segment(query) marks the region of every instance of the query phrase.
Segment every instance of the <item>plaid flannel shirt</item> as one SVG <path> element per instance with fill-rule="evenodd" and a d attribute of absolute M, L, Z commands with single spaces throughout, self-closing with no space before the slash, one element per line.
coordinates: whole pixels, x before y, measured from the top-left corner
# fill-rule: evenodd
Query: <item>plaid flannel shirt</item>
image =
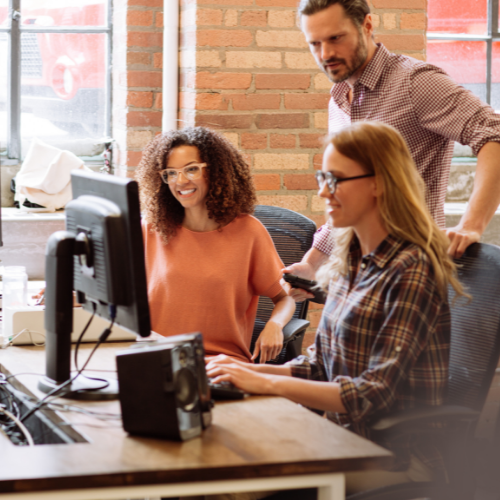
<path fill-rule="evenodd" d="M 450 334 L 450 315 L 448 303 L 438 292 L 431 263 L 427 255 L 416 245 L 390 235 L 371 253 L 363 258 L 357 237 L 351 244 L 348 260 L 348 275 L 331 281 L 328 296 L 314 344 L 310 348 L 309 357 L 301 356 L 290 362 L 292 376 L 339 383 L 342 402 L 348 412 L 344 414 L 326 413 L 329 419 L 363 436 L 370 438 L 367 421 L 390 411 L 442 404 L 447 384 Z M 417 442 L 413 437 L 404 441 L 380 443 L 393 451 L 399 459 L 396 469 L 403 469 L 408 465 L 411 452 L 439 473 L 442 466 L 441 456 L 436 447 Z"/>
<path fill-rule="evenodd" d="M 380 121 L 396 128 L 404 138 L 426 187 L 426 201 L 431 214 L 440 227 L 445 227 L 444 205 L 452 158 L 454 141 L 470 146 L 476 155 L 484 144 L 491 141 L 500 143 L 500 118 L 491 107 L 483 102 L 469 91 L 457 84 L 440 68 L 409 57 L 390 53 L 381 43 L 359 79 L 352 86 L 353 94 L 352 104 L 348 100 L 348 94 L 351 87 L 347 81 L 332 85 L 329 107 L 329 132 L 333 133 L 357 121 Z M 315 236 L 313 247 L 329 255 L 332 250 L 332 242 L 329 228 L 323 225 Z"/>

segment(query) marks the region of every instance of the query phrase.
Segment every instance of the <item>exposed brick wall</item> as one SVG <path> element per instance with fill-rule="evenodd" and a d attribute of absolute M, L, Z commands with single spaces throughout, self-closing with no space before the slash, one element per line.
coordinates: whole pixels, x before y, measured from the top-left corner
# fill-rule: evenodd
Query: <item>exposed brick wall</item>
<path fill-rule="evenodd" d="M 260 203 L 285 207 L 305 214 L 319 225 L 323 222 L 324 203 L 318 196 L 314 176 L 315 169 L 321 167 L 321 138 L 327 131 L 327 107 L 331 84 L 317 66 L 296 23 L 296 0 L 181 0 L 180 102 L 179 117 L 184 125 L 204 125 L 218 129 L 244 152 L 253 170 Z M 426 0 L 371 0 L 377 41 L 383 42 L 389 50 L 425 59 Z M 311 345 L 321 314 L 321 306 L 311 304 L 309 316 L 311 327 L 306 335 L 304 346 Z"/>
<path fill-rule="evenodd" d="M 162 112 L 162 54 L 163 0 L 115 0 L 113 16 L 114 34 L 113 49 L 113 136 L 116 140 L 114 165 L 116 175 L 132 176 L 141 158 L 143 148 L 155 134 L 161 132 Z"/>
<path fill-rule="evenodd" d="M 397 53 L 403 53 L 418 59 L 425 60 L 425 46 L 426 42 L 425 33 L 427 24 L 426 9 L 426 0 L 371 0 L 371 5 L 375 20 L 376 27 L 376 39 L 381 42 L 390 50 Z"/>
<path fill-rule="evenodd" d="M 296 24 L 296 0 L 181 0 L 180 103 L 179 117 L 184 125 L 204 125 L 221 130 L 238 147 L 244 151 L 253 169 L 260 202 L 289 208 L 305 214 L 318 223 L 322 222 L 323 202 L 317 197 L 313 172 L 321 165 L 320 140 L 327 130 L 327 106 L 331 84 L 318 68 Z M 423 59 L 425 51 L 426 0 L 373 0 L 372 5 L 378 40 L 382 41 L 390 50 Z"/>
<path fill-rule="evenodd" d="M 179 0 L 181 9 L 179 116 L 181 125 L 205 125 L 219 130 L 244 153 L 253 170 L 260 203 L 280 206 L 301 212 L 319 224 L 323 222 L 323 202 L 316 194 L 314 171 L 321 166 L 320 138 L 327 132 L 327 106 L 331 84 L 318 68 L 296 24 L 296 0 Z M 132 176 L 140 160 L 142 149 L 153 136 L 161 131 L 162 86 L 162 52 L 163 0 L 114 0 L 113 106 L 113 136 L 117 140 L 115 169 L 118 174 Z M 377 41 L 381 41 L 392 51 L 425 59 L 426 0 L 371 0 Z M 311 304 L 309 318 L 312 324 L 303 345 L 311 345 L 321 314 L 321 307 Z"/>

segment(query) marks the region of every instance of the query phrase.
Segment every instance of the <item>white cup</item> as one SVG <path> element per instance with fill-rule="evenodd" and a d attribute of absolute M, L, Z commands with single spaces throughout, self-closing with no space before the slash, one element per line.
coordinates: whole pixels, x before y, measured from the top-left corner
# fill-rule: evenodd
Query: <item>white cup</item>
<path fill-rule="evenodd" d="M 1 344 L 10 341 L 14 333 L 13 331 L 12 318 L 14 311 L 20 308 L 25 308 L 28 304 L 28 286 L 27 288 L 28 277 L 24 266 L 5 266 L 3 272 L 3 288 L 2 299 L 3 325 L 2 332 L 3 338 Z"/>

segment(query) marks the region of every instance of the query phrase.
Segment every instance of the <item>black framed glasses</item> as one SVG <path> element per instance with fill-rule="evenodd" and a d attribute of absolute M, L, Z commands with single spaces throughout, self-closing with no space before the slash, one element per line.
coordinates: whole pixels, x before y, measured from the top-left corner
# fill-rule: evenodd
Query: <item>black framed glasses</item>
<path fill-rule="evenodd" d="M 315 176 L 319 189 L 321 189 L 326 181 L 329 190 L 331 194 L 334 194 L 337 188 L 337 184 L 342 182 L 370 177 L 376 176 L 373 174 L 367 174 L 359 176 L 350 177 L 344 178 L 338 178 L 334 176 L 332 172 L 328 171 L 326 173 L 322 171 L 316 171 Z"/>

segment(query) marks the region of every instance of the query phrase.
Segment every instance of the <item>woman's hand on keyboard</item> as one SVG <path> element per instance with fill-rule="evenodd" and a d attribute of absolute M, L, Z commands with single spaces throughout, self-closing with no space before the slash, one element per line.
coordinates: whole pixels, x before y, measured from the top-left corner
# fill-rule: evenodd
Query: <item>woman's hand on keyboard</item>
<path fill-rule="evenodd" d="M 227 364 L 237 364 L 243 366 L 254 366 L 250 363 L 246 363 L 229 356 L 222 354 L 215 356 L 205 357 L 206 363 L 206 369 L 207 371 L 216 366 Z"/>
<path fill-rule="evenodd" d="M 207 376 L 212 379 L 212 383 L 217 384 L 224 381 L 231 382 L 232 384 L 246 392 L 256 394 L 265 394 L 269 393 L 270 387 L 270 376 L 265 374 L 258 373 L 252 369 L 253 365 L 234 360 L 226 356 L 222 357 L 219 356 L 207 365 Z"/>

